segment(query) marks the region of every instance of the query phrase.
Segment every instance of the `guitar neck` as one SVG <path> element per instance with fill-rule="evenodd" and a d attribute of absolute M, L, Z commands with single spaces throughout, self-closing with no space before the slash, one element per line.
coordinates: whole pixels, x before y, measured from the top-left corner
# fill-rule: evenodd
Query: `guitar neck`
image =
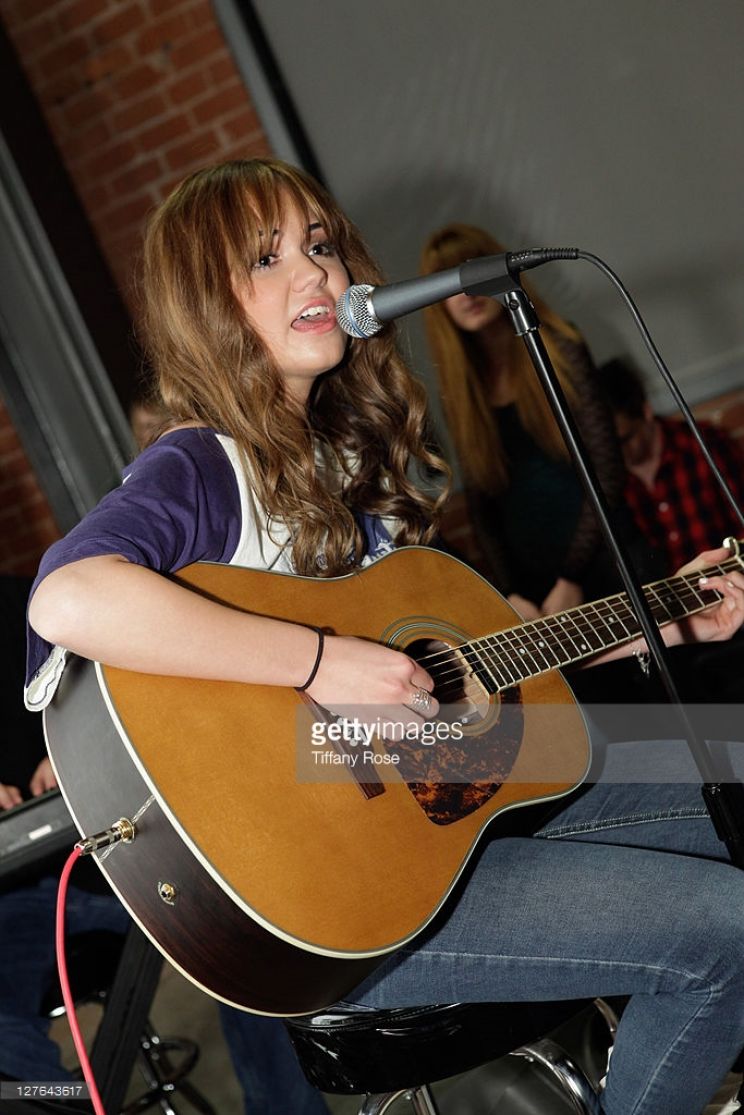
<path fill-rule="evenodd" d="M 466 644 L 459 649 L 489 690 L 494 692 L 551 670 L 580 662 L 601 652 L 631 641 L 640 634 L 641 626 L 626 593 L 619 593 L 608 598 L 583 605 L 486 636 Z M 643 590 L 654 618 L 660 627 L 702 611 L 722 598 L 715 590 L 699 587 L 701 576 L 726 573 L 741 567 L 740 559 L 735 556 L 711 567 L 646 585 Z"/>

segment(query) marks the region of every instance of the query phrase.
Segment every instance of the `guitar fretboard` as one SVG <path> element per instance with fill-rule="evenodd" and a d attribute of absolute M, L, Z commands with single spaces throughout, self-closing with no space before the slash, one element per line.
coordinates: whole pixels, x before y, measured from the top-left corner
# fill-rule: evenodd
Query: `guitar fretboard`
<path fill-rule="evenodd" d="M 488 691 L 494 692 L 556 668 L 572 664 L 636 638 L 642 629 L 625 592 L 602 600 L 586 604 L 469 642 L 459 649 Z M 715 590 L 699 587 L 701 575 L 724 574 L 741 567 L 737 558 L 731 558 L 715 566 L 644 586 L 644 592 L 654 618 L 660 626 L 679 620 L 703 610 L 721 598 Z"/>

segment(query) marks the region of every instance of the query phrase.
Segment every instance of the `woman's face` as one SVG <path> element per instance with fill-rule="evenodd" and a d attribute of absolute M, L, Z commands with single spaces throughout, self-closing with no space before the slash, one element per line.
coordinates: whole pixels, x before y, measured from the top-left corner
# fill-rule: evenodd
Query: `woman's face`
<path fill-rule="evenodd" d="M 461 293 L 446 299 L 444 303 L 446 310 L 455 326 L 466 332 L 477 332 L 496 321 L 502 311 L 502 305 L 495 298 L 480 296 L 471 296 Z"/>
<path fill-rule="evenodd" d="M 236 286 L 236 294 L 251 324 L 268 348 L 292 395 L 304 404 L 316 377 L 336 366 L 344 355 L 347 338 L 336 322 L 335 303 L 350 282 L 348 273 L 320 222 L 312 218 L 309 225 L 303 214 L 294 205 L 287 205 L 281 227 L 274 230 L 272 239 L 266 238 L 266 253 L 253 265 L 251 285 Z"/>

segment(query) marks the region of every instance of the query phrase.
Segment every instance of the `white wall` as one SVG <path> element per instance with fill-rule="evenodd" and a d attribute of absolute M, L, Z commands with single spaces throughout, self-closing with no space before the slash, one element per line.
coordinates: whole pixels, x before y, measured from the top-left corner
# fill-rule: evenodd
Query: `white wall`
<path fill-rule="evenodd" d="M 257 0 L 256 5 L 329 185 L 362 228 L 392 281 L 416 274 L 420 246 L 430 230 L 451 218 L 485 224 L 512 249 L 534 245 L 579 246 L 604 258 L 627 284 L 685 395 L 693 404 L 744 382 L 744 265 L 742 254 L 744 71 L 744 3 L 740 0 L 336 0 Z M 655 393 L 656 377 L 619 300 L 605 280 L 589 264 L 579 262 L 547 266 L 531 276 L 543 294 L 586 333 L 598 361 L 628 351 L 642 359 Z M 417 364 L 431 383 L 417 315 L 406 322 Z"/>

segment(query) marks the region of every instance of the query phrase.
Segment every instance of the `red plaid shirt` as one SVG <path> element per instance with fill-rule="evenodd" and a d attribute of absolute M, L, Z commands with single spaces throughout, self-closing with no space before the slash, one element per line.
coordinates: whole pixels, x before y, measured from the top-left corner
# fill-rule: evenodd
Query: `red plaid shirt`
<path fill-rule="evenodd" d="M 740 525 L 712 475 L 696 441 L 685 423 L 674 419 L 658 418 L 662 433 L 662 456 L 653 489 L 649 490 L 637 476 L 627 473 L 625 499 L 639 528 L 653 549 L 665 555 L 668 573 L 673 573 L 702 550 L 719 547 L 725 536 L 742 534 Z M 718 428 L 702 422 L 700 426 L 705 443 L 739 504 L 744 503 L 744 457 L 735 442 Z"/>

